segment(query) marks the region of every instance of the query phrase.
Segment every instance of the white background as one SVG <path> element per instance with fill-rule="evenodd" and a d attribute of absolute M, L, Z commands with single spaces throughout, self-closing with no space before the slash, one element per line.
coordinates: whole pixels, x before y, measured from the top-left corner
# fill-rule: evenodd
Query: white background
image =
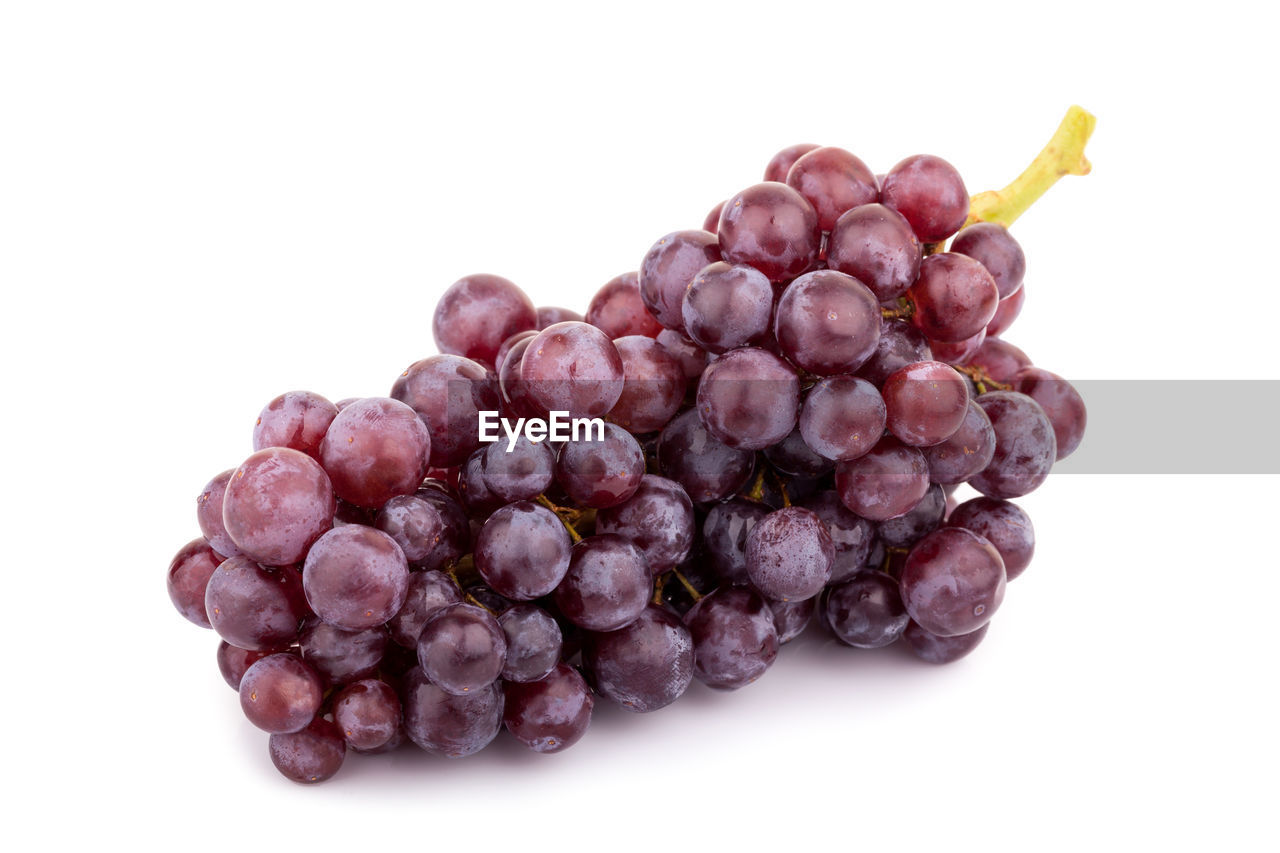
<path fill-rule="evenodd" d="M 858 654 L 815 637 L 788 648 L 760 683 L 726 696 L 695 685 L 677 706 L 643 718 L 601 707 L 584 741 L 558 757 L 527 754 L 506 736 L 479 757 L 452 763 L 405 751 L 392 758 L 351 759 L 331 783 L 304 789 L 280 778 L 214 666 L 215 637 L 181 620 L 166 599 L 163 576 L 171 555 L 197 532 L 193 498 L 208 478 L 248 455 L 253 418 L 271 396 L 300 387 L 339 397 L 384 394 L 405 365 L 434 351 L 429 322 L 436 298 L 456 277 L 481 270 L 510 276 L 539 303 L 583 308 L 598 285 L 635 265 L 657 236 L 699 223 L 713 203 L 756 180 L 774 150 L 802 140 L 848 147 L 881 172 L 909 153 L 935 152 L 957 165 L 973 191 L 1002 185 L 1026 165 L 1072 102 L 1097 114 L 1092 177 L 1065 180 L 1013 229 L 1028 253 L 1029 302 L 1010 335 L 1042 365 L 1073 378 L 1275 378 L 1277 179 L 1273 28 L 1236 3 L 1143 12 L 1106 4 L 679 4 L 178 3 L 8 3 L 0 15 L 0 274 L 4 295 L 4 620 L 5 838 L 28 850 L 118 836 L 143 849 L 331 849 L 356 839 L 395 849 L 557 848 L 846 849 L 1249 849 L 1273 845 L 1277 763 L 1275 478 L 1057 476 L 1024 502 L 1040 534 L 1036 562 L 1012 587 L 983 647 L 958 665 L 933 669 L 898 653 Z M 1187 453 L 1275 437 L 1188 402 L 1185 420 L 1149 427 L 1185 433 Z"/>

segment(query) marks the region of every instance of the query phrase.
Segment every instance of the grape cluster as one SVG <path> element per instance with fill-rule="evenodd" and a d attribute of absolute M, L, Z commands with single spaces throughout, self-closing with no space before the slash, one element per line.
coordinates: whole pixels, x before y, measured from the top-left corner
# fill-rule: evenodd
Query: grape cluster
<path fill-rule="evenodd" d="M 250 722 L 269 734 L 269 757 L 284 776 L 304 784 L 332 777 L 349 753 L 383 753 L 410 742 L 447 758 L 473 754 L 505 730 L 535 752 L 558 752 L 582 738 L 598 698 L 646 713 L 675 702 L 695 679 L 728 691 L 756 681 L 811 621 L 851 648 L 872 649 L 898 643 L 929 663 L 957 661 L 981 642 L 1011 580 L 1026 570 L 1035 547 L 1031 521 L 1010 499 L 1030 493 L 1082 440 L 1086 411 L 1077 391 L 1001 338 L 1022 308 L 1025 256 L 1000 224 L 968 224 L 969 195 L 956 169 L 936 156 L 911 156 L 880 176 L 843 149 L 803 145 L 778 152 L 760 182 L 717 204 L 701 229 L 674 231 L 653 243 L 638 268 L 604 284 L 582 316 L 562 308 L 537 308 L 515 284 L 495 275 L 472 275 L 448 287 L 435 310 L 433 330 L 440 353 L 410 365 L 383 396 L 332 402 L 309 391 L 284 393 L 264 407 L 252 432 L 253 455 L 209 481 L 196 501 L 201 537 L 181 549 L 168 569 L 168 592 L 182 616 L 219 634 L 218 665 Z M 530 438 L 481 442 L 481 412 L 544 419 L 552 412 L 608 420 L 602 433 L 559 442 Z M 957 505 L 952 493 L 965 482 L 980 495 Z"/>

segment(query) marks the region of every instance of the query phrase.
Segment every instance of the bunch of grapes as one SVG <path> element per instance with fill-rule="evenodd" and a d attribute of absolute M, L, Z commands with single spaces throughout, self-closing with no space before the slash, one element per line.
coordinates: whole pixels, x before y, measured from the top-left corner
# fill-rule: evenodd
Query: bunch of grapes
<path fill-rule="evenodd" d="M 435 309 L 433 329 L 439 351 L 404 370 L 384 396 L 332 402 L 309 391 L 284 393 L 264 407 L 253 429 L 253 455 L 209 481 L 196 501 L 201 536 L 179 551 L 167 573 L 170 596 L 184 617 L 220 635 L 216 661 L 250 722 L 269 733 L 269 756 L 284 776 L 304 784 L 332 777 L 349 751 L 382 754 L 407 742 L 446 757 L 470 756 L 505 730 L 535 752 L 560 752 L 583 737 L 598 698 L 643 714 L 678 700 L 694 679 L 730 691 L 754 682 L 812 621 L 851 648 L 878 649 L 898 643 L 932 664 L 956 661 L 980 644 L 1011 580 L 1027 569 L 1035 544 L 1030 518 L 1011 500 L 1035 490 L 1082 439 L 1086 411 L 1077 391 L 1003 339 L 1023 303 L 1024 254 L 1004 225 L 970 220 L 970 197 L 956 169 L 936 156 L 910 156 L 879 177 L 845 149 L 802 145 L 778 153 L 759 182 L 716 206 L 700 230 L 676 230 L 653 243 L 638 268 L 604 284 L 582 316 L 562 308 L 537 308 L 515 284 L 495 275 L 472 275 L 450 286 Z M 526 432 L 488 444 L 479 438 L 486 411 L 508 419 L 601 418 L 602 428 L 559 442 Z M 980 495 L 957 505 L 951 492 L 966 482 Z"/>

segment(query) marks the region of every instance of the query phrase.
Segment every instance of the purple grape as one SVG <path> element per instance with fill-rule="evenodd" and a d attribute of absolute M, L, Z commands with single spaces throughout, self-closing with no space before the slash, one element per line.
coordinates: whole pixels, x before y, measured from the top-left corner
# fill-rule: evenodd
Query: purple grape
<path fill-rule="evenodd" d="M 927 631 L 914 622 L 910 622 L 903 635 L 908 647 L 916 656 L 929 663 L 936 664 L 944 664 L 953 662 L 966 656 L 982 641 L 991 623 L 986 623 L 976 630 L 967 634 L 946 637 L 938 636 Z"/>
<path fill-rule="evenodd" d="M 506 682 L 529 682 L 541 679 L 548 675 L 560 660 L 563 648 L 563 634 L 556 620 L 543 609 L 529 604 L 517 604 L 505 610 L 498 619 L 506 637 L 507 653 L 501 676 Z"/>
<path fill-rule="evenodd" d="M 583 322 L 584 318 L 582 314 L 567 308 L 546 306 L 536 308 L 537 329 L 541 330 L 557 323 L 570 321 Z"/>
<path fill-rule="evenodd" d="M 363 751 L 375 750 L 384 746 L 394 738 L 400 729 L 401 707 L 399 699 L 391 686 L 377 679 L 368 679 L 355 682 L 345 687 L 335 698 L 333 707 L 334 721 L 350 747 Z"/>
<path fill-rule="evenodd" d="M 460 468 L 458 490 L 466 511 L 476 518 L 482 519 L 503 506 L 505 502 L 491 491 L 484 475 L 484 459 L 488 451 L 488 447 L 476 450 Z"/>
<path fill-rule="evenodd" d="M 772 612 L 779 645 L 785 644 L 800 635 L 810 622 L 815 611 L 818 598 L 813 597 L 803 600 L 784 601 L 769 601 L 769 606 Z"/>
<path fill-rule="evenodd" d="M 686 691 L 693 677 L 694 659 L 693 643 L 689 630 L 674 615 L 651 605 L 634 621 L 620 630 L 599 634 L 589 634 L 583 649 L 583 660 L 597 692 L 629 711 L 640 713 L 655 711 L 672 703 Z"/>
<path fill-rule="evenodd" d="M 633 335 L 616 339 L 614 343 L 622 359 L 624 374 L 623 391 L 607 417 L 635 435 L 657 431 L 665 426 L 678 411 L 685 396 L 687 383 L 684 369 L 679 360 L 659 342 L 647 337 Z"/>
<path fill-rule="evenodd" d="M 1025 298 L 1025 284 L 1012 295 L 999 301 L 995 314 L 986 327 L 987 336 L 993 338 L 1001 334 L 1009 328 L 1021 312 Z"/>
<path fill-rule="evenodd" d="M 523 358 L 529 344 L 538 333 L 536 332 L 528 337 L 516 340 L 507 352 L 498 370 L 499 386 L 503 404 L 502 409 L 504 414 L 509 417 L 543 417 L 545 413 L 529 395 L 527 386 L 521 377 Z"/>
<path fill-rule="evenodd" d="M 500 378 L 503 367 L 515 346 L 522 341 L 527 341 L 537 335 L 541 328 L 522 331 L 511 336 L 502 343 L 495 358 L 494 372 L 495 378 L 499 378 L 498 385 L 499 394 L 501 393 L 500 384 Z"/>
<path fill-rule="evenodd" d="M 475 753 L 487 746 L 497 735 L 501 728 L 504 703 L 501 686 L 495 683 L 464 695 L 449 694 L 428 680 L 427 676 L 420 668 L 412 668 L 407 674 L 402 699 L 404 730 L 409 739 L 424 750 L 451 758 L 461 758 Z"/>
<path fill-rule="evenodd" d="M 513 682 L 505 684 L 505 704 L 503 717 L 506 728 L 515 738 L 535 752 L 552 753 L 566 749 L 581 739 L 589 725 L 595 701 L 586 683 L 576 670 L 565 664 L 559 664 L 543 679 L 527 683 Z"/>
<path fill-rule="evenodd" d="M 235 470 L 227 486 L 223 501 L 223 523 L 228 535 L 243 554 L 256 562 L 274 566 L 285 566 L 299 562 L 312 544 L 331 526 L 336 504 L 331 480 L 316 461 L 299 451 L 286 448 L 268 448 L 254 453 Z"/>
<path fill-rule="evenodd" d="M 710 687 L 730 690 L 742 687 L 758 679 L 776 659 L 779 642 L 772 611 L 765 599 L 752 589 L 741 587 L 722 587 L 698 601 L 685 617 L 694 647 L 694 676 Z"/>
<path fill-rule="evenodd" d="M 985 340 L 987 334 L 985 327 L 975 335 L 963 341 L 953 342 L 930 341 L 930 347 L 934 360 L 955 366 L 967 364 Z"/>
<path fill-rule="evenodd" d="M 833 146 L 815 149 L 801 156 L 792 166 L 785 178 L 787 185 L 798 191 L 816 210 L 821 231 L 831 231 L 839 217 L 852 208 L 876 202 L 878 198 L 878 189 L 875 176 L 862 160 L 845 150 Z"/>
<path fill-rule="evenodd" d="M 388 648 L 388 633 L 381 625 L 357 631 L 348 631 L 329 624 L 319 619 L 312 619 L 305 625 L 299 638 L 299 650 L 303 660 L 330 684 L 344 684 L 371 676 L 376 672 Z"/>
<path fill-rule="evenodd" d="M 443 537 L 446 521 L 439 507 L 415 495 L 393 497 L 378 513 L 375 522 L 378 529 L 389 536 L 400 547 L 410 565 L 416 565 L 433 550 Z"/>
<path fill-rule="evenodd" d="M 942 524 L 946 507 L 946 498 L 941 487 L 935 484 L 930 486 L 924 497 L 909 511 L 903 515 L 880 522 L 877 526 L 877 535 L 881 543 L 890 548 L 908 548 L 924 536 L 936 529 Z"/>
<path fill-rule="evenodd" d="M 836 470 L 836 487 L 842 501 L 847 508 L 858 515 L 874 521 L 882 521 L 906 513 L 924 497 L 929 485 L 928 467 L 921 452 L 916 448 L 903 445 L 893 436 L 885 436 L 871 451 L 852 461 L 838 463 Z"/>
<path fill-rule="evenodd" d="M 584 321 L 604 331 L 609 338 L 614 339 L 630 336 L 643 336 L 651 339 L 657 336 L 663 327 L 648 309 L 641 295 L 638 272 L 627 272 L 610 280 L 592 297 Z"/>
<path fill-rule="evenodd" d="M 533 442 L 525 434 L 519 434 L 513 444 L 504 439 L 487 445 L 481 458 L 481 469 L 486 488 L 501 504 L 533 499 L 550 488 L 555 478 L 555 453 L 548 441 Z"/>
<path fill-rule="evenodd" d="M 652 577 L 671 570 L 688 556 L 696 535 L 696 525 L 692 503 L 688 495 L 676 482 L 654 475 L 645 475 L 634 495 L 622 504 L 600 510 L 596 519 L 596 533 L 601 534 L 618 534 L 638 547 Z"/>
<path fill-rule="evenodd" d="M 747 264 L 762 272 L 772 281 L 780 281 L 800 275 L 813 268 L 818 259 L 821 237 L 817 213 L 809 202 L 791 187 L 775 182 L 766 182 L 749 187 L 728 199 L 722 211 L 718 232 L 720 255 L 730 264 Z M 718 256 L 707 261 L 721 260 Z"/>
<path fill-rule="evenodd" d="M 965 378 L 952 367 L 936 360 L 909 365 L 898 370 L 887 378 L 881 391 L 886 409 L 886 426 L 891 433 L 906 445 L 925 447 L 941 443 L 961 427 L 968 409 L 969 393 Z"/>
<path fill-rule="evenodd" d="M 320 395 L 307 391 L 290 391 L 269 402 L 258 416 L 258 420 L 253 429 L 253 450 L 261 450 L 268 447 L 286 447 L 300 451 L 315 459 L 320 458 L 320 441 L 338 413 L 338 407 Z"/>
<path fill-rule="evenodd" d="M 657 342 L 665 348 L 681 364 L 686 380 L 694 380 L 701 376 L 707 364 L 707 353 L 687 338 L 681 332 L 665 328 L 656 338 Z"/>
<path fill-rule="evenodd" d="M 704 219 L 702 227 L 703 230 L 714 233 L 718 228 L 719 221 L 723 208 L 725 202 L 722 201 L 714 206 L 708 213 Z"/>
<path fill-rule="evenodd" d="M 813 144 L 796 144 L 783 149 L 773 156 L 767 165 L 764 174 L 763 181 L 785 182 L 790 170 L 796 161 L 804 155 L 821 147 Z"/>
<path fill-rule="evenodd" d="M 886 423 L 886 405 L 881 395 L 871 383 L 866 380 L 846 375 L 825 377 L 811 388 L 802 407 L 798 421 L 800 434 L 809 448 L 821 457 L 836 461 L 850 461 L 870 451 L 882 437 Z"/>
<path fill-rule="evenodd" d="M 880 197 L 883 204 L 901 214 L 910 224 L 922 243 L 932 243 L 944 240 L 959 230 L 967 217 L 969 209 L 969 196 L 962 179 L 957 170 L 943 159 L 930 155 L 914 155 L 898 163 L 885 175 L 881 188 Z"/>
<path fill-rule="evenodd" d="M 285 647 L 297 637 L 300 624 L 307 611 L 300 578 L 297 571 L 288 567 L 270 571 L 245 557 L 233 557 L 221 563 L 210 578 L 206 590 L 205 607 L 210 623 L 219 636 L 232 645 L 250 651 L 276 650 Z"/>
<path fill-rule="evenodd" d="M 505 634 L 493 615 L 481 608 L 466 603 L 445 606 L 431 617 L 424 626 L 417 645 L 418 658 L 423 670 L 432 682 L 448 693 L 458 695 L 473 693 L 489 686 L 499 678 L 505 663 L 506 651 Z"/>
<path fill-rule="evenodd" d="M 854 647 L 868 649 L 880 648 L 892 644 L 903 634 L 909 620 L 896 582 L 887 573 L 872 571 L 862 571 L 843 583 L 832 586 L 823 600 L 823 613 L 827 624 L 840 642 Z"/>
<path fill-rule="evenodd" d="M 240 681 L 253 665 L 274 652 L 254 652 L 232 645 L 225 640 L 218 640 L 218 671 L 222 673 L 222 678 L 233 691 L 240 692 Z"/>
<path fill-rule="evenodd" d="M 286 778 L 301 784 L 310 784 L 325 781 L 338 772 L 345 758 L 346 744 L 335 724 L 322 718 L 317 718 L 301 731 L 283 734 L 272 734 L 269 740 L 269 754 L 273 764 Z"/>
<path fill-rule="evenodd" d="M 226 489 L 235 471 L 229 469 L 219 474 L 206 484 L 197 498 L 197 518 L 200 529 L 208 543 L 218 555 L 224 558 L 238 556 L 242 553 L 232 540 L 226 530 L 223 519 L 223 506 Z"/>
<path fill-rule="evenodd" d="M 500 394 L 496 376 L 479 363 L 456 355 L 435 355 L 414 363 L 401 374 L 394 383 L 389 396 L 407 405 L 415 411 L 426 427 L 430 437 L 430 465 L 440 467 L 458 465 L 480 446 L 479 431 L 480 411 L 498 411 Z"/>
<path fill-rule="evenodd" d="M 1010 297 L 1021 288 L 1025 271 L 1025 256 L 1021 247 L 1004 226 L 997 223 L 981 222 L 969 226 L 960 231 L 951 245 L 949 251 L 969 256 L 980 262 L 992 276 L 996 284 L 1002 301 Z"/>
<path fill-rule="evenodd" d="M 624 378 L 622 361 L 617 349 L 604 332 L 589 324 L 569 322 L 553 325 L 541 331 L 526 347 L 521 360 L 520 375 L 525 391 L 533 402 L 543 410 L 566 412 L 571 418 L 604 416 L 612 408 L 621 394 Z"/>
<path fill-rule="evenodd" d="M 976 400 L 970 399 L 960 428 L 944 441 L 923 449 L 931 481 L 945 485 L 954 485 L 964 482 L 981 472 L 991 462 L 995 449 L 996 441 L 990 420 Z"/>
<path fill-rule="evenodd" d="M 992 461 L 982 472 L 968 481 L 977 491 L 990 497 L 1007 499 L 1027 495 L 1045 481 L 1057 456 L 1055 435 L 1051 422 L 1040 406 L 1030 397 L 1017 392 L 995 391 L 980 396 L 977 401 L 991 421 L 996 440 Z"/>
<path fill-rule="evenodd" d="M 303 571 L 303 585 L 310 608 L 325 622 L 348 631 L 357 631 L 383 624 L 395 616 L 405 602 L 410 571 L 403 553 L 390 536 L 376 529 L 360 525 L 348 525 L 331 531 L 319 539 L 307 555 Z"/>
<path fill-rule="evenodd" d="M 748 578 L 753 586 L 768 598 L 780 601 L 803 600 L 817 595 L 829 580 L 834 559 L 834 546 L 828 531 L 820 518 L 810 510 L 799 507 L 787 507 L 770 513 L 754 525 L 748 534 L 745 555 Z"/>
<path fill-rule="evenodd" d="M 428 471 L 431 448 L 430 434 L 415 410 L 397 400 L 373 397 L 355 401 L 338 413 L 321 444 L 321 461 L 338 497 L 362 507 L 378 508 L 395 496 L 411 494 L 417 490 Z"/>
<path fill-rule="evenodd" d="M 717 354 L 761 340 L 768 334 L 773 305 L 773 288 L 768 278 L 753 267 L 716 262 L 705 267 L 695 275 L 684 293 L 681 311 L 685 335 L 706 351 Z"/>
<path fill-rule="evenodd" d="M 978 497 L 958 505 L 948 517 L 947 526 L 960 527 L 967 529 L 989 541 L 1001 555 L 1005 568 L 1007 580 L 1011 581 L 1023 573 L 1034 555 L 1035 543 L 1034 529 L 1030 517 L 1018 506 L 1007 501 L 984 497 Z"/>
<path fill-rule="evenodd" d="M 594 435 L 574 441 L 570 440 L 561 446 L 555 464 L 555 479 L 577 505 L 599 509 L 618 505 L 631 497 L 639 487 L 645 472 L 644 453 L 636 439 L 622 427 L 611 423 L 604 425 L 603 440 L 596 440 Z"/>
<path fill-rule="evenodd" d="M 662 473 L 681 485 L 693 500 L 704 503 L 721 500 L 730 496 L 746 484 L 754 471 L 755 454 L 749 450 L 733 448 L 719 441 L 704 427 L 697 411 L 692 409 L 675 417 L 663 431 L 657 444 L 657 456 Z"/>
<path fill-rule="evenodd" d="M 889 376 L 901 368 L 914 363 L 933 360 L 929 341 L 920 330 L 907 322 L 899 320 L 884 320 L 881 326 L 881 334 L 876 350 L 857 372 L 858 377 L 864 378 L 880 389 Z"/>
<path fill-rule="evenodd" d="M 166 581 L 169 597 L 180 614 L 189 621 L 203 628 L 212 628 L 205 608 L 206 592 L 209 580 L 223 560 L 208 544 L 204 538 L 198 538 L 185 545 L 175 556 L 169 566 Z"/>
<path fill-rule="evenodd" d="M 749 583 L 746 552 L 748 536 L 755 525 L 769 514 L 769 510 L 761 504 L 737 498 L 713 505 L 707 515 L 702 528 L 702 538 L 714 569 L 723 580 L 731 584 L 742 585 Z"/>
<path fill-rule="evenodd" d="M 682 300 L 687 287 L 698 272 L 708 265 L 721 259 L 720 247 L 715 234 L 699 230 L 685 230 L 668 234 L 658 240 L 644 257 L 638 275 L 639 290 L 644 305 L 663 327 L 674 330 L 682 330 Z"/>
<path fill-rule="evenodd" d="M 401 609 L 388 623 L 391 637 L 399 646 L 415 650 L 424 625 L 439 611 L 445 607 L 463 601 L 462 593 L 457 584 L 441 571 L 412 572 L 409 578 L 405 602 Z"/>
<path fill-rule="evenodd" d="M 948 252 L 931 255 L 922 260 L 919 277 L 909 290 L 909 295 L 916 308 L 911 320 L 929 339 L 944 342 L 958 342 L 967 340 L 982 331 L 994 316 L 1000 297 L 994 281 L 983 265 L 967 256 Z"/>
<path fill-rule="evenodd" d="M 249 721 L 259 728 L 273 734 L 282 734 L 301 731 L 312 721 L 320 707 L 323 696 L 323 684 L 314 670 L 293 654 L 273 654 L 260 659 L 247 669 L 240 683 L 239 694 L 241 707 Z"/>
<path fill-rule="evenodd" d="M 842 503 L 838 494 L 833 491 L 823 491 L 804 503 L 805 507 L 813 511 L 824 523 L 833 543 L 833 554 L 832 571 L 829 583 L 834 584 L 847 580 L 863 568 L 869 560 L 875 538 L 875 527 L 873 523 L 853 513 Z"/>
<path fill-rule="evenodd" d="M 994 615 L 1004 597 L 1006 574 L 1000 554 L 987 540 L 964 528 L 945 527 L 935 531 L 916 543 L 908 555 L 899 581 L 902 600 L 912 619 L 927 631 L 942 636 L 953 636 L 977 630 Z"/>
<path fill-rule="evenodd" d="M 520 288 L 507 279 L 495 275 L 477 274 L 460 279 L 448 288 L 437 303 L 433 319 L 433 336 L 441 353 L 462 356 L 488 366 L 493 365 L 498 349 L 505 340 L 515 333 L 537 327 L 537 313 L 533 304 Z"/>
<path fill-rule="evenodd" d="M 724 354 L 708 366 L 699 383 L 697 394 L 697 412 L 703 424 L 711 435 L 724 444 L 741 450 L 759 450 L 781 441 L 795 428 L 799 401 L 799 380 L 794 370 L 776 355 L 760 348 L 744 347 Z"/>
<path fill-rule="evenodd" d="M 798 425 L 781 442 L 764 449 L 763 454 L 774 469 L 793 478 L 788 484 L 788 492 L 791 497 L 796 497 L 793 488 L 801 480 L 811 480 L 819 478 L 833 470 L 834 462 L 818 454 L 807 444 Z M 801 418 L 805 410 L 802 405 Z"/>
<path fill-rule="evenodd" d="M 1014 390 L 1028 396 L 1039 404 L 1052 425 L 1055 436 L 1057 461 L 1066 458 L 1077 449 L 1083 437 L 1087 421 L 1087 411 L 1081 395 L 1068 381 L 1049 371 L 1034 367 L 1025 367 L 1016 373 L 1013 379 Z"/>
<path fill-rule="evenodd" d="M 866 286 L 879 302 L 890 302 L 905 294 L 918 275 L 922 256 L 920 244 L 907 220 L 895 211 L 880 204 L 866 204 L 849 210 L 840 217 L 831 232 L 827 245 L 827 262 L 829 268 L 851 276 Z"/>
<path fill-rule="evenodd" d="M 1018 371 L 1031 365 L 1031 359 L 1019 348 L 1003 340 L 995 338 L 987 338 L 969 361 L 969 366 L 981 368 L 991 379 L 1001 383 L 1011 383 Z"/>
<path fill-rule="evenodd" d="M 468 517 L 462 506 L 452 494 L 444 490 L 443 486 L 436 488 L 427 483 L 415 493 L 415 497 L 435 507 L 440 513 L 445 523 L 438 541 L 418 561 L 411 561 L 415 567 L 428 570 L 441 568 L 457 560 L 471 549 L 471 532 Z"/>
<path fill-rule="evenodd" d="M 629 540 L 615 534 L 605 533 L 585 538 L 574 546 L 569 569 L 554 594 L 556 606 L 565 618 L 584 629 L 600 632 L 616 630 L 634 621 L 647 606 L 652 587 L 650 574 L 640 550 Z"/>
<path fill-rule="evenodd" d="M 790 361 L 810 373 L 822 376 L 854 372 L 876 351 L 881 329 L 881 310 L 876 297 L 858 280 L 835 270 L 819 270 L 801 276 L 786 287 L 776 307 L 774 330 L 779 348 Z"/>
<path fill-rule="evenodd" d="M 476 567 L 486 584 L 505 597 L 518 601 L 532 600 L 550 594 L 563 578 L 569 566 L 571 543 L 568 533 L 558 517 L 548 509 L 528 501 L 522 501 L 504 507 L 493 513 L 485 523 L 476 541 L 474 554 Z"/>

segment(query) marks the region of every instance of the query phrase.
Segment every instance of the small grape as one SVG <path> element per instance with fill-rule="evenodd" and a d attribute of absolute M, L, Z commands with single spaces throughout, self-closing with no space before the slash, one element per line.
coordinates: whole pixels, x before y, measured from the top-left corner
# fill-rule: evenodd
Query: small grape
<path fill-rule="evenodd" d="M 512 682 L 505 685 L 505 704 L 503 717 L 506 728 L 518 740 L 535 752 L 550 753 L 562 751 L 580 740 L 590 723 L 594 702 L 590 689 L 576 670 L 565 664 L 559 664 L 543 679 L 527 683 Z"/>

